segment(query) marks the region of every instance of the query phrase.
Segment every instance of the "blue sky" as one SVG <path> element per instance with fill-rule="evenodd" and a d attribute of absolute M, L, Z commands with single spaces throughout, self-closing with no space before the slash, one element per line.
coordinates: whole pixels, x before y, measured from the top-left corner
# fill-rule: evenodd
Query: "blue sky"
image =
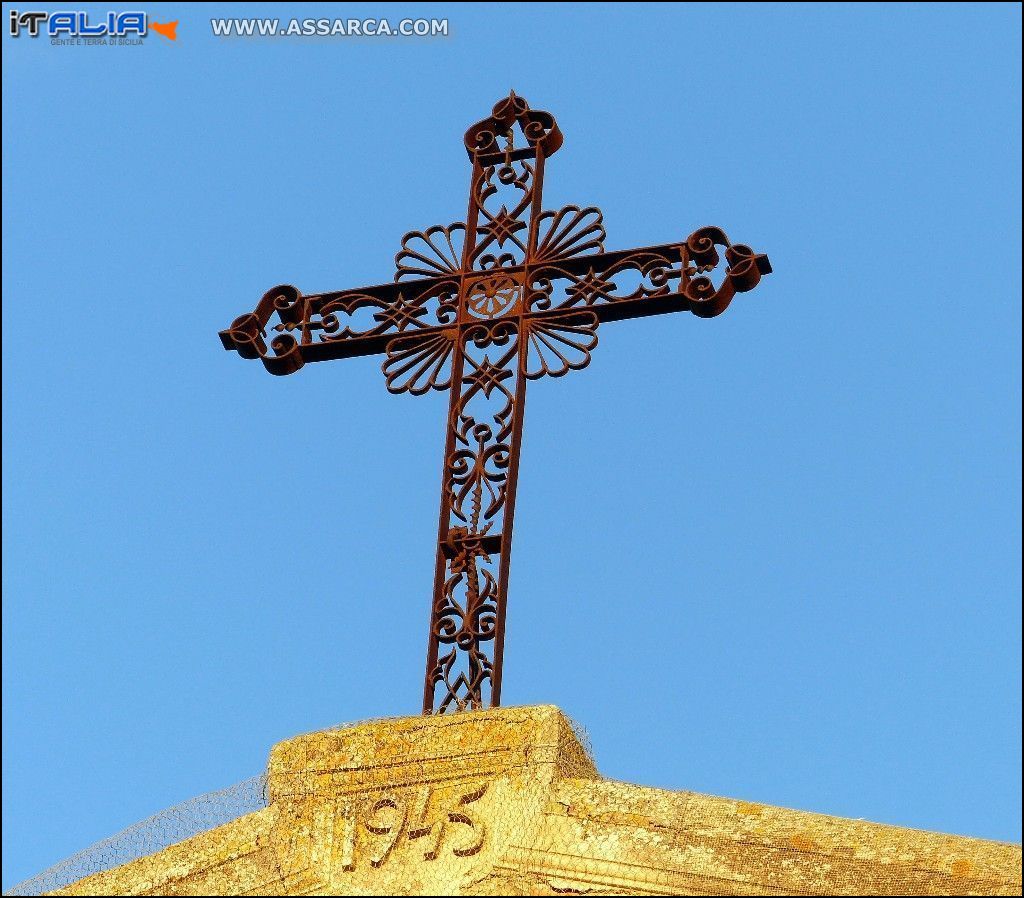
<path fill-rule="evenodd" d="M 589 730 L 601 771 L 614 778 L 1002 840 L 1021 840 L 1020 493 L 1020 9 L 1019 5 L 578 7 L 434 5 L 153 4 L 156 20 L 180 19 L 176 43 L 152 35 L 141 48 L 60 47 L 3 34 L 3 882 L 5 887 L 161 808 L 258 773 L 275 740 L 348 720 L 417 713 L 431 583 L 445 396 L 390 397 L 374 358 L 312 366 L 280 379 L 221 350 L 216 332 L 281 281 L 311 292 L 389 281 L 402 233 L 463 218 L 469 171 L 461 134 L 511 88 L 556 115 L 567 142 L 547 167 L 546 205 L 601 205 L 611 248 L 671 241 L 709 223 L 769 254 L 776 272 L 713 321 L 678 315 L 607 325 L 587 372 L 531 384 L 518 501 L 503 687 L 505 704 L 557 703 Z M 449 38 L 224 40 L 210 35 L 209 15 L 448 16 Z"/>

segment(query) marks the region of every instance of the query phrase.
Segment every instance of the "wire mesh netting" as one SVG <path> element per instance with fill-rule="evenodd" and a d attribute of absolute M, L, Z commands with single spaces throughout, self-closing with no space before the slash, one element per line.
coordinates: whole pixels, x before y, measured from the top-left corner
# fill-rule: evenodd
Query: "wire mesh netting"
<path fill-rule="evenodd" d="M 64 887 L 88 875 L 106 870 L 158 851 L 198 833 L 226 823 L 267 806 L 266 775 L 261 774 L 224 789 L 206 793 L 162 811 L 101 841 L 94 844 L 6 891 L 5 895 L 38 895 Z"/>

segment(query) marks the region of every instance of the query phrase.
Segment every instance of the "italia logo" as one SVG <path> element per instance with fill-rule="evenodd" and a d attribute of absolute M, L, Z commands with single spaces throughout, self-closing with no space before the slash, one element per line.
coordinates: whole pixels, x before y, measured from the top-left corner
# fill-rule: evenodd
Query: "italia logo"
<path fill-rule="evenodd" d="M 35 11 L 20 12 L 12 9 L 9 14 L 9 32 L 12 37 L 19 37 L 23 33 L 33 38 L 44 36 L 52 38 L 70 38 L 143 37 L 152 31 L 172 41 L 176 40 L 177 20 L 165 23 L 150 21 L 146 13 L 137 11 L 108 12 L 105 17 L 93 19 L 86 11 L 59 11 L 55 12 Z"/>

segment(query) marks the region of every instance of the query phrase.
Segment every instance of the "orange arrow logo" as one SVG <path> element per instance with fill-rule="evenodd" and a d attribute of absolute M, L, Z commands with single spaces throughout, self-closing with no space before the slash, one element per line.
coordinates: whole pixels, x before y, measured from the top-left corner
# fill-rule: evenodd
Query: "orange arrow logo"
<path fill-rule="evenodd" d="M 148 24 L 148 28 L 162 35 L 169 40 L 176 41 L 176 28 L 178 20 L 162 24 L 151 21 Z"/>

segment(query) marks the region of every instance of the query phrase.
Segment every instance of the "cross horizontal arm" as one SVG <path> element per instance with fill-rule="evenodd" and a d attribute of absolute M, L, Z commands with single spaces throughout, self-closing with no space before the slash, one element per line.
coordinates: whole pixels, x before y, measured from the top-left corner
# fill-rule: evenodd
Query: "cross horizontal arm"
<path fill-rule="evenodd" d="M 321 294 L 304 295 L 295 287 L 288 285 L 275 286 L 262 297 L 254 310 L 239 317 L 218 334 L 225 349 L 237 351 L 242 358 L 261 359 L 269 373 L 280 375 L 294 373 L 306 363 L 384 353 L 394 338 L 429 341 L 447 332 L 455 320 L 459 280 L 449 276 L 413 280 Z M 355 322 L 361 312 L 369 319 L 361 324 Z"/>

